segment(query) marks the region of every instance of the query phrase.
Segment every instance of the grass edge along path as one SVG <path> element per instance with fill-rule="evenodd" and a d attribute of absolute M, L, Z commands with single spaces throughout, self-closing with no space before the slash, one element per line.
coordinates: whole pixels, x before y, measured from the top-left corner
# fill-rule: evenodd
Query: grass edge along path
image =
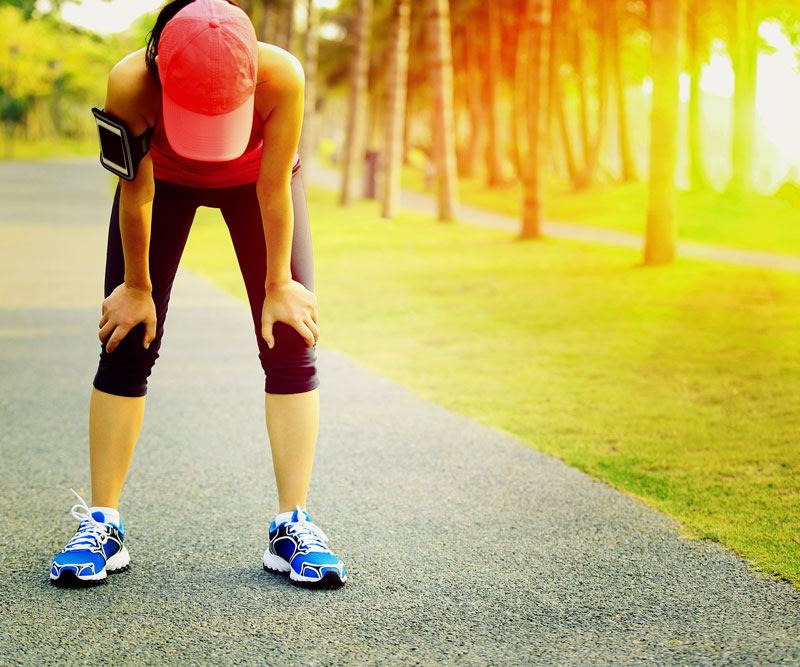
<path fill-rule="evenodd" d="M 790 196 L 784 197 L 755 194 L 740 196 L 714 191 L 678 191 L 677 196 L 677 232 L 679 240 L 737 249 L 774 252 L 781 254 L 800 255 L 800 186 L 789 186 Z M 597 185 L 581 190 L 550 181 L 545 199 L 545 218 L 549 221 L 578 224 L 639 235 L 644 239 L 647 204 L 647 185 L 643 182 L 623 184 Z M 520 183 L 513 181 L 491 188 L 482 179 L 461 177 L 459 181 L 459 197 L 464 204 L 521 219 L 522 192 Z M 413 192 L 431 194 L 422 169 L 406 165 L 402 173 L 402 187 Z"/>
<path fill-rule="evenodd" d="M 787 186 L 788 195 L 783 197 L 754 194 L 738 197 L 728 193 L 710 191 L 678 191 L 678 240 L 738 249 L 772 252 L 800 256 L 800 186 Z M 547 220 L 585 225 L 644 236 L 648 187 L 642 182 L 626 184 L 598 185 L 579 191 L 551 180 L 545 200 Z M 521 219 L 521 185 L 515 181 L 490 188 L 483 179 L 461 177 L 459 181 L 459 196 L 464 204 Z M 10 157 L 0 150 L 0 160 L 55 159 L 98 156 L 98 147 L 94 138 L 73 139 L 61 138 L 32 141 L 16 141 Z M 426 182 L 424 168 L 407 165 L 402 170 L 402 188 L 418 193 L 431 194 Z M 322 164 L 338 169 L 337 165 L 326 158 L 320 158 Z"/>
<path fill-rule="evenodd" d="M 376 204 L 361 201 L 349 209 L 338 208 L 334 194 L 312 187 L 309 192 L 323 343 L 409 388 L 418 396 L 499 429 L 606 482 L 682 522 L 689 537 L 715 540 L 733 549 L 762 572 L 800 584 L 800 429 L 800 371 L 795 340 L 800 313 L 800 275 L 680 259 L 674 267 L 639 269 L 637 251 L 566 241 L 517 242 L 507 233 L 433 221 L 426 215 L 404 212 L 391 223 L 379 219 Z M 189 240 L 185 265 L 244 301 L 244 291 L 224 224 L 216 213 L 202 209 Z"/>

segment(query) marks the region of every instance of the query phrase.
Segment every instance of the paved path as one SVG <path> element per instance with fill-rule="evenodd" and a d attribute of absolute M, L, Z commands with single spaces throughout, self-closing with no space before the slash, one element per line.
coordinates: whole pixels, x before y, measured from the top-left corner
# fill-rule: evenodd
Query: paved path
<path fill-rule="evenodd" d="M 800 272 L 800 256 L 723 247 L 679 240 L 677 249 L 680 256 L 730 264 L 754 266 L 792 272 Z M 643 237 L 636 234 L 576 224 L 549 221 L 542 224 L 545 236 L 639 249 L 643 249 Z M 477 226 L 519 233 L 520 223 L 518 218 L 463 204 L 459 206 L 458 218 L 462 222 Z M 335 191 L 340 190 L 341 176 L 339 171 L 313 162 L 306 167 L 307 181 Z M 400 207 L 438 215 L 434 196 L 404 190 L 400 196 Z"/>
<path fill-rule="evenodd" d="M 0 664 L 272 664 L 277 665 L 800 664 L 800 611 L 797 592 L 789 583 L 764 580 L 731 552 L 715 544 L 681 540 L 676 523 L 627 496 L 493 430 L 413 397 L 408 391 L 332 351 L 321 349 L 322 427 L 309 508 L 349 567 L 350 583 L 338 592 L 305 591 L 263 571 L 259 564 L 275 493 L 263 430 L 260 370 L 246 308 L 187 272 L 179 276 L 161 358 L 150 387 L 148 413 L 122 501 L 133 568 L 94 590 L 60 590 L 47 583 L 48 562 L 73 531 L 70 486 L 88 493 L 88 468 L 85 435 L 88 391 L 98 351 L 95 335 L 108 198 L 104 173 L 94 163 L 64 163 L 0 165 L 0 266 L 14 266 L 0 277 L 0 597 Z M 9 183 L 47 182 L 49 189 L 33 193 Z"/>

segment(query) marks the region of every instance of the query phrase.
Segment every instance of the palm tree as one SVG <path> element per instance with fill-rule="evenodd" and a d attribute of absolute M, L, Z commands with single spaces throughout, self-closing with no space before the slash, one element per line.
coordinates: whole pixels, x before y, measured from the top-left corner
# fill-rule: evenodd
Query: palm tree
<path fill-rule="evenodd" d="M 548 114 L 555 125 L 559 136 L 563 151 L 564 161 L 569 179 L 573 184 L 578 182 L 579 176 L 579 168 L 570 130 L 566 109 L 565 94 L 561 71 L 561 64 L 564 58 L 564 52 L 570 37 L 570 28 L 568 18 L 568 5 L 567 0 L 552 0 L 550 26 L 550 49 L 547 57 L 552 60 L 549 64 L 548 103 L 552 105 L 548 110 Z M 550 142 L 551 147 L 557 143 L 554 137 Z M 522 85 L 519 91 L 525 91 L 527 87 Z"/>
<path fill-rule="evenodd" d="M 318 48 L 318 11 L 313 0 L 307 0 L 307 25 L 305 37 L 304 52 L 305 88 L 304 118 L 303 129 L 300 141 L 300 151 L 301 159 L 306 160 L 315 154 L 316 148 L 316 91 Z"/>
<path fill-rule="evenodd" d="M 613 10 L 609 27 L 610 49 L 615 77 L 617 121 L 618 140 L 621 165 L 621 178 L 623 182 L 631 182 L 637 180 L 636 169 L 634 162 L 629 135 L 625 89 L 624 70 L 622 66 L 622 53 L 623 47 L 620 26 L 625 16 L 625 0 L 613 0 Z"/>
<path fill-rule="evenodd" d="M 475 177 L 479 172 L 479 160 L 483 161 L 486 130 L 485 126 L 486 114 L 483 102 L 483 91 L 486 87 L 482 84 L 484 76 L 481 60 L 480 43 L 482 33 L 478 21 L 478 12 L 472 11 L 468 17 L 465 26 L 465 35 L 462 40 L 462 58 L 466 72 L 464 90 L 470 117 L 470 133 L 467 147 L 464 156 L 462 174 L 467 177 Z"/>
<path fill-rule="evenodd" d="M 283 23 L 282 26 L 284 34 L 285 49 L 291 52 L 293 48 L 294 24 L 295 3 L 294 0 L 285 0 Z"/>
<path fill-rule="evenodd" d="M 523 181 L 523 217 L 520 238 L 526 239 L 542 237 L 541 226 L 543 215 L 543 186 L 547 143 L 546 112 L 547 88 L 547 74 L 549 69 L 551 5 L 551 0 L 528 0 L 526 15 L 523 28 L 528 33 L 526 41 L 529 49 L 527 87 L 527 109 L 528 155 Z"/>
<path fill-rule="evenodd" d="M 597 97 L 597 119 L 595 136 L 590 140 L 586 137 L 589 142 L 586 146 L 586 160 L 583 172 L 579 177 L 576 183 L 577 188 L 587 188 L 594 180 L 599 161 L 603 138 L 607 125 L 608 89 L 608 72 L 609 68 L 608 47 L 611 41 L 611 20 L 608 12 L 613 9 L 613 0 L 602 0 L 597 7 L 598 26 L 597 35 L 598 40 L 597 59 L 597 84 L 598 88 Z M 584 25 L 583 32 L 588 32 Z"/>
<path fill-rule="evenodd" d="M 683 14 L 683 0 L 651 0 L 653 92 L 652 96 L 649 193 L 644 264 L 649 265 L 660 265 L 673 262 L 676 255 L 676 215 L 675 174 L 677 155 L 677 139 L 679 100 L 680 48 L 681 21 Z"/>
<path fill-rule="evenodd" d="M 755 128 L 755 110 L 756 72 L 758 52 L 758 22 L 755 15 L 755 0 L 735 0 L 735 33 L 733 53 L 733 67 L 735 74 L 733 144 L 732 157 L 733 172 L 730 187 L 732 191 L 739 193 L 747 192 L 752 186 L 753 141 Z"/>
<path fill-rule="evenodd" d="M 274 20 L 275 0 L 251 0 L 244 5 L 255 27 L 259 40 L 270 43 L 274 43 L 275 39 Z"/>
<path fill-rule="evenodd" d="M 354 190 L 355 172 L 361 161 L 365 142 L 366 94 L 370 55 L 369 47 L 371 28 L 372 0 L 356 0 L 356 18 L 353 36 L 353 53 L 350 74 L 350 90 L 345 143 L 343 149 L 343 177 L 340 204 L 348 207 L 355 197 Z"/>
<path fill-rule="evenodd" d="M 497 185 L 503 182 L 501 153 L 499 135 L 500 117 L 499 108 L 502 54 L 501 31 L 501 21 L 499 0 L 485 0 L 488 23 L 488 60 L 486 64 L 486 107 L 488 111 L 488 129 L 489 133 L 488 152 L 488 181 L 490 186 Z"/>
<path fill-rule="evenodd" d="M 427 0 L 427 10 L 426 29 L 428 41 L 428 64 L 430 69 L 434 106 L 433 131 L 433 153 L 437 170 L 439 219 L 445 221 L 454 219 L 456 209 L 458 205 L 456 160 L 455 155 L 455 133 L 453 107 L 453 71 L 449 19 L 449 9 L 448 0 Z"/>
<path fill-rule="evenodd" d="M 702 64 L 703 49 L 700 36 L 701 24 L 701 0 L 688 0 L 687 30 L 688 73 L 690 78 L 690 93 L 688 115 L 689 153 L 689 170 L 691 186 L 695 189 L 708 189 L 710 185 L 706 169 L 703 161 L 701 137 L 702 133 L 702 116 L 700 80 Z"/>
<path fill-rule="evenodd" d="M 589 103 L 587 56 L 587 51 L 589 43 L 588 34 L 587 16 L 588 8 L 585 0 L 570 0 L 567 14 L 568 24 L 571 24 L 574 47 L 573 51 L 575 74 L 579 96 L 579 134 L 583 160 L 584 170 L 590 159 Z M 576 185 L 580 187 L 585 174 L 581 174 Z"/>
<path fill-rule="evenodd" d="M 529 31 L 524 28 L 524 20 L 527 14 L 527 0 L 517 1 L 514 8 L 517 24 L 522 28 L 518 32 L 518 36 L 516 45 L 512 103 L 511 125 L 512 147 L 512 156 L 518 178 L 524 178 L 528 151 L 527 142 L 527 87 L 528 71 Z"/>
<path fill-rule="evenodd" d="M 393 218 L 400 189 L 400 177 L 402 162 L 409 46 L 410 0 L 394 0 L 393 6 L 391 47 L 390 54 L 391 59 L 386 87 L 386 156 L 384 162 L 384 183 L 382 217 Z"/>

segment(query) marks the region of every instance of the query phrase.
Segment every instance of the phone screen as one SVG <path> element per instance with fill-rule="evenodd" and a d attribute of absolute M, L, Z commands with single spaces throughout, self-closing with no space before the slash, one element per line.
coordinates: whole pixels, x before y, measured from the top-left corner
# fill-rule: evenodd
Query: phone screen
<path fill-rule="evenodd" d="M 127 171 L 128 169 L 121 133 L 115 128 L 100 124 L 98 126 L 103 159 L 106 162 L 110 163 L 122 171 Z"/>

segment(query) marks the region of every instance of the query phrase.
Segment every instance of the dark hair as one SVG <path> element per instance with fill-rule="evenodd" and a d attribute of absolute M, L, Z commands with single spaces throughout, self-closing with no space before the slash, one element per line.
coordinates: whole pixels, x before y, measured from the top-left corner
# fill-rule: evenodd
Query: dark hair
<path fill-rule="evenodd" d="M 172 0 L 163 6 L 159 13 L 155 23 L 152 29 L 147 36 L 146 53 L 145 54 L 147 67 L 155 83 L 160 87 L 161 85 L 156 60 L 158 53 L 158 46 L 162 32 L 166 24 L 170 20 L 182 9 L 195 0 Z M 240 5 L 234 0 L 227 0 L 228 3 L 238 7 Z"/>

